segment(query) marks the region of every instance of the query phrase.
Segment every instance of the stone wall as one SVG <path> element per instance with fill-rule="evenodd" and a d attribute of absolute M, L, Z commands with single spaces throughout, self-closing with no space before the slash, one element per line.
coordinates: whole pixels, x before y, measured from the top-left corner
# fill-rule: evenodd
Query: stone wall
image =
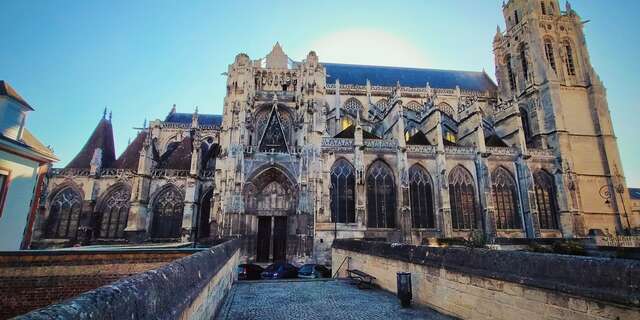
<path fill-rule="evenodd" d="M 352 240 L 336 240 L 332 248 L 333 271 L 339 270 L 339 276 L 345 277 L 348 268 L 361 270 L 376 277 L 375 283 L 385 290 L 396 292 L 396 272 L 412 272 L 413 302 L 428 306 L 441 312 L 466 319 L 640 319 L 640 261 L 507 251 L 461 248 L 438 248 Z"/>
<path fill-rule="evenodd" d="M 18 318 L 25 319 L 47 319 L 52 317 L 68 319 L 87 319 L 92 318 L 115 319 L 211 319 L 234 280 L 234 269 L 238 260 L 238 242 L 233 240 L 185 257 L 187 253 L 174 257 L 179 259 L 169 263 L 164 262 L 152 263 L 133 263 L 137 266 L 129 266 L 125 263 L 115 264 L 112 270 L 130 270 L 120 274 L 124 275 L 129 272 L 136 274 L 128 277 L 122 277 L 115 282 L 81 294 L 74 298 L 32 312 Z M 100 268 L 93 265 L 83 267 L 75 266 L 69 267 L 81 274 L 80 279 L 91 274 L 91 270 L 100 275 Z M 46 282 L 48 277 L 43 277 Z M 84 274 L 81 270 L 87 270 Z"/>

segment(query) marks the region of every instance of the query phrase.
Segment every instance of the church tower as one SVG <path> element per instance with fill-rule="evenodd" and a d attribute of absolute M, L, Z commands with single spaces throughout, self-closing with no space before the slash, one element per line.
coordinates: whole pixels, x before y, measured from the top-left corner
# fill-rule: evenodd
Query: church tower
<path fill-rule="evenodd" d="M 511 0 L 502 6 L 507 30 L 502 32 L 499 26 L 493 43 L 498 84 L 498 109 L 513 108 L 519 112 L 525 144 L 524 149 L 533 148 L 551 149 L 555 156 L 558 168 L 554 174 L 558 191 L 563 228 L 573 230 L 573 235 L 578 236 L 587 234 L 591 228 L 613 233 L 625 233 L 638 225 L 637 217 L 631 216 L 630 203 L 616 140 L 613 130 L 604 86 L 591 64 L 583 31 L 585 24 L 567 1 L 563 12 L 557 0 Z"/>

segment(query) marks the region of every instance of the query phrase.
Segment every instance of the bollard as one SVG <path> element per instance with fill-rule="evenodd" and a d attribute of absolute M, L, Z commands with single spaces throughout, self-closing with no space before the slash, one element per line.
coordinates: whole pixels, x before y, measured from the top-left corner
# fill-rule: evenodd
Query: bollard
<path fill-rule="evenodd" d="M 397 295 L 401 302 L 401 306 L 404 308 L 411 306 L 412 294 L 411 277 L 411 273 L 403 272 L 397 272 Z"/>

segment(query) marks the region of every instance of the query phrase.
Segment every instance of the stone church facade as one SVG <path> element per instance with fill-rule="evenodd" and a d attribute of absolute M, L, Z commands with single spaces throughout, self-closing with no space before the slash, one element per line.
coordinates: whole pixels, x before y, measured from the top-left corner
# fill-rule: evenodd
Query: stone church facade
<path fill-rule="evenodd" d="M 479 232 L 489 238 L 566 238 L 587 236 L 592 228 L 613 234 L 631 233 L 638 225 L 638 217 L 633 216 L 625 183 L 603 85 L 590 62 L 579 16 L 569 6 L 562 12 L 556 0 L 510 0 L 503 8 L 507 30 L 498 29 L 493 41 L 497 85 L 483 72 L 477 72 L 321 63 L 313 50 L 301 61 L 291 60 L 277 43 L 265 58 L 254 60 L 241 52 L 228 68 L 223 114 L 178 113 L 174 107 L 164 120 L 151 121 L 116 159 L 111 122 L 105 114 L 82 150 L 64 169 L 52 169 L 42 201 L 32 248 L 90 244 L 159 243 L 204 242 L 228 238 L 243 238 L 243 253 L 248 260 L 330 261 L 330 246 L 334 238 L 365 238 L 419 244 L 434 238 L 468 237 Z"/>

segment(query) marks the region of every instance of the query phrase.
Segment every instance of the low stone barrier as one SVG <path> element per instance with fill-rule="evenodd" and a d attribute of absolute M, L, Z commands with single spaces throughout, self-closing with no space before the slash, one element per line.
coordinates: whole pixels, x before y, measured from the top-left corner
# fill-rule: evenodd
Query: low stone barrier
<path fill-rule="evenodd" d="M 66 301 L 43 308 L 18 317 L 18 319 L 212 319 L 234 281 L 235 271 L 239 256 L 239 241 L 232 240 L 163 265 L 158 268 L 133 275 L 93 290 L 81 294 Z"/>
<path fill-rule="evenodd" d="M 576 256 L 454 247 L 441 248 L 341 239 L 333 242 L 332 265 L 334 272 L 338 271 L 340 276 L 346 276 L 346 268 L 358 269 L 375 276 L 380 287 L 391 292 L 396 292 L 396 272 L 412 272 L 414 302 L 432 307 L 440 312 L 467 319 L 640 319 L 640 261 L 632 260 Z"/>

